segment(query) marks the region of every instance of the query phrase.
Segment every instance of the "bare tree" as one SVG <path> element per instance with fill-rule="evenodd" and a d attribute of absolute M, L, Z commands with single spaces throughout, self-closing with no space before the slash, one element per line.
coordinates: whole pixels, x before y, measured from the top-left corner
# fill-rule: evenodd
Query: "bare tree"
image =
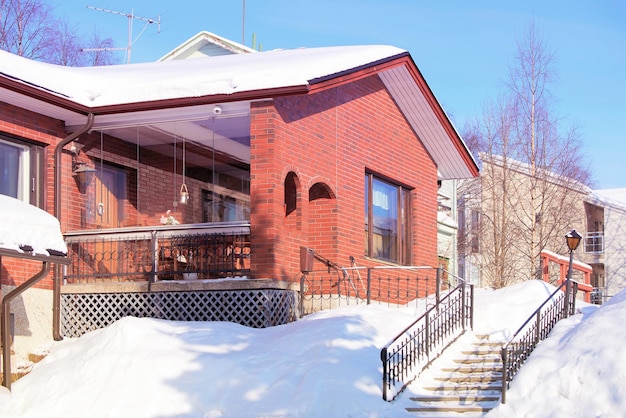
<path fill-rule="evenodd" d="M 80 43 L 81 41 L 76 32 L 66 21 L 59 21 L 57 27 L 50 33 L 51 39 L 51 46 L 49 55 L 47 57 L 46 62 L 67 66 L 82 66 L 83 62 L 82 57 L 79 52 L 80 50 Z"/>
<path fill-rule="evenodd" d="M 0 4 L 0 48 L 20 56 L 36 60 L 44 60 L 50 50 L 50 38 L 48 34 L 54 30 L 56 23 L 53 17 L 51 6 L 36 0 L 3 0 Z"/>
<path fill-rule="evenodd" d="M 113 43 L 110 38 L 104 39 L 95 33 L 88 45 L 82 45 L 83 41 L 75 28 L 70 25 L 66 20 L 59 19 L 54 16 L 52 6 L 42 0 L 0 0 L 0 49 L 31 59 L 68 66 L 105 65 L 115 63 L 112 53 L 105 50 Z M 95 54 L 81 52 L 84 47 L 103 49 Z"/>
<path fill-rule="evenodd" d="M 475 198 L 479 203 L 481 217 L 480 239 L 481 245 L 480 256 L 475 259 L 480 266 L 484 283 L 497 288 L 515 282 L 536 277 L 539 272 L 541 251 L 546 248 L 557 249 L 562 246 L 564 234 L 571 225 L 582 222 L 580 211 L 571 208 L 582 207 L 581 193 L 585 193 L 585 185 L 591 177 L 582 157 L 580 139 L 575 128 L 563 129 L 559 118 L 555 115 L 550 87 L 555 78 L 553 67 L 554 55 L 546 47 L 532 22 L 523 39 L 518 42 L 515 63 L 511 68 L 502 98 L 485 109 L 482 119 L 468 128 L 474 150 L 479 152 L 482 168 L 479 187 L 473 186 Z"/>

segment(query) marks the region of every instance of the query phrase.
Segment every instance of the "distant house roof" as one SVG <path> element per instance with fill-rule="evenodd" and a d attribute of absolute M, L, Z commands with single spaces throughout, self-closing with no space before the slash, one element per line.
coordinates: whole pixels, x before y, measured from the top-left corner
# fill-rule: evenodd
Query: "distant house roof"
<path fill-rule="evenodd" d="M 207 31 L 202 31 L 189 39 L 162 57 L 157 61 L 166 61 L 182 59 L 210 57 L 236 54 L 257 52 L 256 50 Z"/>
<path fill-rule="evenodd" d="M 172 117 L 173 110 L 218 103 L 230 103 L 271 98 L 297 94 L 308 94 L 375 74 L 379 76 L 435 162 L 443 179 L 472 177 L 478 174 L 477 164 L 427 84 L 407 51 L 391 46 L 372 45 L 308 48 L 225 55 L 185 60 L 176 60 L 148 63 L 78 68 L 66 67 L 33 61 L 0 50 L 0 94 L 3 101 L 64 121 L 69 128 L 84 125 L 87 114 L 94 113 L 95 119 L 94 128 L 98 128 L 100 119 L 110 124 L 117 116 L 126 118 L 124 123 L 131 123 L 128 114 L 150 113 L 150 120 L 155 121 L 160 117 Z"/>

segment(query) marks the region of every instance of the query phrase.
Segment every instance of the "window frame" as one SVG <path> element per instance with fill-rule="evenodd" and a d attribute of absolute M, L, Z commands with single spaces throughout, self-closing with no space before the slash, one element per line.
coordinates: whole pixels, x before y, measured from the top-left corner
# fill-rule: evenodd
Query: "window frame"
<path fill-rule="evenodd" d="M 411 194 L 413 189 L 388 178 L 366 170 L 364 188 L 365 204 L 365 256 L 370 258 L 401 265 L 411 265 L 412 254 L 411 229 Z M 382 255 L 376 251 L 374 240 L 375 232 L 368 227 L 374 224 L 374 199 L 373 194 L 375 182 L 379 182 L 396 190 L 395 214 L 396 218 L 395 232 L 396 231 L 394 242 L 389 244 L 395 249 L 394 254 Z"/>
<path fill-rule="evenodd" d="M 22 155 L 19 161 L 19 176 L 18 194 L 17 199 L 38 207 L 44 209 L 44 190 L 45 178 L 44 161 L 45 151 L 43 146 L 4 134 L 0 134 L 0 143 L 13 147 L 18 148 L 22 150 Z"/>

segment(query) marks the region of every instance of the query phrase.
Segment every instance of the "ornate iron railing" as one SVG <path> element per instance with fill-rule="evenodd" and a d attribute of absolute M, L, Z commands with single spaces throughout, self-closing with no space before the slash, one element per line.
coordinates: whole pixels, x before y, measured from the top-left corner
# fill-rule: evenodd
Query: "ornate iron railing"
<path fill-rule="evenodd" d="M 502 393 L 501 402 L 506 403 L 506 392 L 512 380 L 533 351 L 540 342 L 546 339 L 558 321 L 569 316 L 575 312 L 575 303 L 578 284 L 572 280 L 572 290 L 569 301 L 566 300 L 566 291 L 567 281 L 564 281 L 530 316 L 503 347 L 501 352 L 502 360 Z"/>
<path fill-rule="evenodd" d="M 182 279 L 199 279 L 232 276 L 245 276 L 250 274 L 249 256 L 250 258 L 249 224 L 239 223 L 221 223 L 219 224 L 190 224 L 169 226 L 123 228 L 67 232 L 65 236 L 70 264 L 64 269 L 63 278 L 65 284 L 107 281 L 148 281 Z"/>
<path fill-rule="evenodd" d="M 300 309 L 301 315 L 306 315 L 316 311 L 354 304 L 370 304 L 375 302 L 381 304 L 404 306 L 415 304 L 428 300 L 433 305 L 439 300 L 441 291 L 447 291 L 455 282 L 445 270 L 424 266 L 387 266 L 365 267 L 342 267 L 330 264 L 323 270 L 311 270 L 301 276 L 300 287 Z"/>
<path fill-rule="evenodd" d="M 435 359 L 451 344 L 463 334 L 467 327 L 473 328 L 473 285 L 468 285 L 459 278 L 460 284 L 446 295 L 415 321 L 407 327 L 382 349 L 380 354 L 383 370 L 383 399 L 389 401 L 394 399 Z"/>

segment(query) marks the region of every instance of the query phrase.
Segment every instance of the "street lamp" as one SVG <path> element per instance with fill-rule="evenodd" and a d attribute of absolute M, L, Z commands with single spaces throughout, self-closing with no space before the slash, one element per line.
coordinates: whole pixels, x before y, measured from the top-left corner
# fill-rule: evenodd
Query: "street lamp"
<path fill-rule="evenodd" d="M 579 245 L 582 238 L 582 236 L 574 229 L 565 235 L 567 246 L 569 250 L 569 264 L 566 284 L 565 305 L 565 317 L 567 317 L 570 313 L 571 285 L 571 280 L 573 260 L 573 253 Z"/>

